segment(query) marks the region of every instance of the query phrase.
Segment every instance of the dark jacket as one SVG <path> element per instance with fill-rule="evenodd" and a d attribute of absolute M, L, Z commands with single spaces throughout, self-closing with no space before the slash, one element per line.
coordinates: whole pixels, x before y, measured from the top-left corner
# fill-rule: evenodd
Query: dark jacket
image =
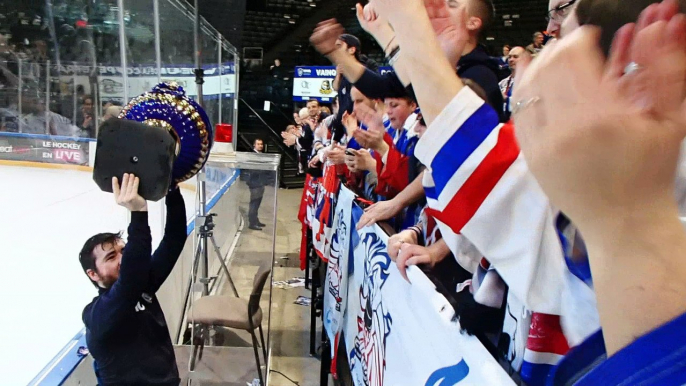
<path fill-rule="evenodd" d="M 491 60 L 483 46 L 479 45 L 471 52 L 460 59 L 458 63 L 457 74 L 460 78 L 470 79 L 482 87 L 488 96 L 488 102 L 500 115 L 501 122 L 505 119 L 502 112 L 503 100 L 499 87 L 497 73 L 499 70 L 497 65 Z M 408 95 L 416 100 L 411 84 L 406 89 L 393 71 L 381 75 L 367 70 L 354 85 L 366 96 L 370 98 L 402 97 Z"/>
<path fill-rule="evenodd" d="M 87 345 L 94 359 L 98 378 L 101 385 L 178 385 L 180 381 L 173 348 L 165 318 L 155 294 L 171 272 L 184 246 L 187 236 L 185 206 L 180 191 L 176 189 L 166 196 L 167 220 L 164 236 L 159 246 L 152 256 L 152 239 L 148 221 L 148 212 L 132 212 L 128 232 L 128 241 L 123 253 L 118 280 L 108 289 L 100 289 L 99 294 L 84 310 L 82 316 L 86 329 Z"/>
<path fill-rule="evenodd" d="M 499 87 L 497 74 L 499 70 L 497 65 L 491 60 L 483 46 L 478 45 L 473 51 L 466 55 L 462 56 L 458 63 L 457 73 L 460 78 L 464 78 L 472 80 L 483 88 L 488 98 L 488 102 L 499 114 L 501 121 L 504 121 L 503 111 L 503 98 Z"/>
<path fill-rule="evenodd" d="M 314 132 L 316 129 L 316 127 L 312 127 L 308 124 L 303 124 L 302 128 L 303 132 L 303 136 L 297 140 L 302 150 L 300 151 L 305 151 L 308 156 L 311 152 L 314 140 Z M 328 117 L 328 114 L 324 112 L 320 112 L 319 116 L 316 120 L 317 124 L 321 123 L 324 119 Z"/>
<path fill-rule="evenodd" d="M 265 186 L 273 184 L 275 179 L 275 174 L 272 170 L 249 169 L 242 169 L 241 172 L 241 177 L 246 183 L 250 189 L 256 189 L 265 187 Z M 253 150 L 253 152 L 259 154 L 263 154 L 263 153 Z"/>
<path fill-rule="evenodd" d="M 353 102 L 350 94 L 353 84 L 349 82 L 344 75 L 341 79 L 339 87 L 337 91 L 338 103 L 339 107 L 338 112 L 332 123 L 332 137 L 333 141 L 340 142 L 346 132 L 345 128 L 342 122 L 342 118 L 345 112 L 352 113 L 353 107 Z M 366 71 L 377 75 L 378 65 L 372 60 L 364 57 L 361 63 L 366 67 Z"/>

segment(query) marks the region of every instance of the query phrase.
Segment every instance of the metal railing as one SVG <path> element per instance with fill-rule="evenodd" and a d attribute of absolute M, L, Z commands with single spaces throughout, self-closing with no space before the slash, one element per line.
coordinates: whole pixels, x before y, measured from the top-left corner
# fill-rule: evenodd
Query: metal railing
<path fill-rule="evenodd" d="M 242 98 L 238 98 L 258 119 L 273 135 L 276 141 L 274 141 L 285 156 L 294 162 L 298 162 L 297 158 L 290 154 L 290 148 L 283 144 L 281 135 L 278 131 L 271 127 L 261 115 L 251 106 Z"/>

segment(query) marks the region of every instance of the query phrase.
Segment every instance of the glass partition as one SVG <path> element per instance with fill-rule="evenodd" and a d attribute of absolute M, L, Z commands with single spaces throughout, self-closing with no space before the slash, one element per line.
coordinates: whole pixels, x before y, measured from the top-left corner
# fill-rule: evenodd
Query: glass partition
<path fill-rule="evenodd" d="M 251 383 L 256 379 L 266 380 L 271 337 L 270 331 L 272 286 L 271 273 L 275 256 L 278 166 L 281 156 L 269 154 L 236 153 L 235 157 L 212 157 L 207 166 L 206 182 L 208 195 L 215 190 L 228 189 L 219 200 L 209 199 L 210 215 L 216 214 L 214 238 L 208 241 L 208 275 L 212 278 L 206 288 L 203 281 L 202 266 L 203 253 L 196 255 L 194 262 L 200 261 L 195 276 L 191 276 L 193 289 L 180 333 L 176 355 L 183 384 L 189 379 L 200 382 L 223 382 L 239 384 Z M 259 296 L 259 311 L 254 319 L 255 325 L 252 332 L 248 326 L 238 327 L 235 319 L 247 314 L 247 308 L 253 296 Z M 192 343 L 205 339 L 201 361 L 197 356 L 195 363 L 191 365 L 191 358 L 199 354 L 199 348 Z M 256 287 L 258 273 L 266 273 L 266 282 L 261 289 Z M 209 319 L 219 322 L 211 326 L 203 323 Z M 196 234 L 196 246 L 200 241 L 200 234 Z M 257 340 L 257 348 L 253 349 L 253 339 Z M 210 292 L 207 297 L 203 295 L 203 290 Z M 222 323 L 221 319 L 233 322 Z M 258 376 L 258 361 L 261 374 Z M 255 227 L 259 221 L 263 226 Z"/>
<path fill-rule="evenodd" d="M 194 9 L 182 0 L 50 0 L 43 2 L 4 2 L 0 8 L 0 87 L 0 175 L 6 188 L 0 190 L 0 204 L 10 212 L 0 230 L 0 243 L 11 257 L 0 262 L 2 277 L 0 289 L 18 295 L 3 298 L 2 306 L 16 314 L 0 323 L 0 340 L 13 349 L 0 351 L 0 372 L 11 375 L 6 384 L 37 384 L 44 382 L 59 384 L 95 384 L 92 364 L 87 350 L 81 311 L 98 294 L 76 259 L 85 240 L 96 233 L 126 231 L 129 219 L 126 210 L 116 205 L 111 194 L 101 192 L 91 180 L 100 123 L 116 115 L 131 98 L 150 90 L 160 81 L 173 81 L 183 86 L 190 98 L 198 99 L 195 80 Z M 254 278 L 253 263 L 242 262 L 244 217 L 248 213 L 250 189 L 241 177 L 243 170 L 253 169 L 275 174 L 274 159 L 249 160 L 240 155 L 229 161 L 213 159 L 206 168 L 205 181 L 208 208 L 215 214 L 215 238 L 242 298 L 247 295 L 245 285 Z M 236 124 L 237 50 L 203 19 L 200 23 L 201 60 L 205 74 L 202 103 L 212 124 Z M 180 260 L 157 296 L 165 313 L 173 343 L 182 345 L 191 328 L 186 316 L 197 293 L 191 282 L 197 240 L 195 219 L 199 211 L 199 185 L 196 177 L 180 185 L 186 204 L 189 237 Z M 260 234 L 262 247 L 272 240 L 275 188 L 267 183 L 260 212 L 262 222 L 270 225 Z M 153 248 L 161 241 L 166 215 L 164 200 L 149 204 Z M 211 294 L 231 293 L 219 259 L 208 260 Z M 188 360 L 179 360 L 179 370 L 188 374 Z M 264 322 L 268 327 L 269 311 L 264 309 Z M 209 256 L 217 256 L 210 243 Z M 268 260 L 263 250 L 256 256 Z M 221 338 L 213 339 L 211 343 L 221 343 Z"/>
<path fill-rule="evenodd" d="M 235 129 L 237 126 L 238 87 L 239 61 L 234 50 L 224 42 L 222 42 L 220 54 L 221 84 L 220 82 L 220 122 L 226 124 L 231 124 Z M 233 135 L 233 142 L 234 148 L 236 148 L 236 142 L 237 136 Z"/>

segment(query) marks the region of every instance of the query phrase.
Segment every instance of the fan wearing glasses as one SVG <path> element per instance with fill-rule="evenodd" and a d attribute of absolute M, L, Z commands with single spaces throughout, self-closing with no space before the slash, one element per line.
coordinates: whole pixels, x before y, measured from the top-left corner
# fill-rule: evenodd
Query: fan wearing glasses
<path fill-rule="evenodd" d="M 575 8 L 577 0 L 550 0 L 548 9 L 549 9 L 546 19 L 548 22 L 547 33 L 555 38 L 559 38 L 565 21 Z M 568 22 L 572 22 L 572 17 Z M 564 29 L 568 29 L 566 25 Z M 574 26 L 568 26 L 573 28 Z"/>

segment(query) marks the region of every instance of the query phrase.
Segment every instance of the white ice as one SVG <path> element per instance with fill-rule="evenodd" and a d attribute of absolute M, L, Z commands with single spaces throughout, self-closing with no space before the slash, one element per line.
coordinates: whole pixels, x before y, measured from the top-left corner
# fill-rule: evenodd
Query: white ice
<path fill-rule="evenodd" d="M 7 166 L 0 166 L 0 208 L 3 220 L 0 224 L 0 305 L 3 311 L 0 321 L 0 370 L 3 385 L 25 385 L 35 377 L 83 327 L 81 315 L 83 309 L 98 293 L 83 272 L 78 260 L 78 254 L 85 240 L 98 232 L 115 232 L 126 229 L 128 218 L 125 209 L 116 205 L 111 194 L 101 192 L 92 180 L 90 172 L 83 171 Z M 150 205 L 150 222 L 154 245 L 159 242 L 164 217 L 162 201 Z M 187 205 L 187 217 L 189 220 L 194 212 L 194 190 L 182 189 Z"/>

